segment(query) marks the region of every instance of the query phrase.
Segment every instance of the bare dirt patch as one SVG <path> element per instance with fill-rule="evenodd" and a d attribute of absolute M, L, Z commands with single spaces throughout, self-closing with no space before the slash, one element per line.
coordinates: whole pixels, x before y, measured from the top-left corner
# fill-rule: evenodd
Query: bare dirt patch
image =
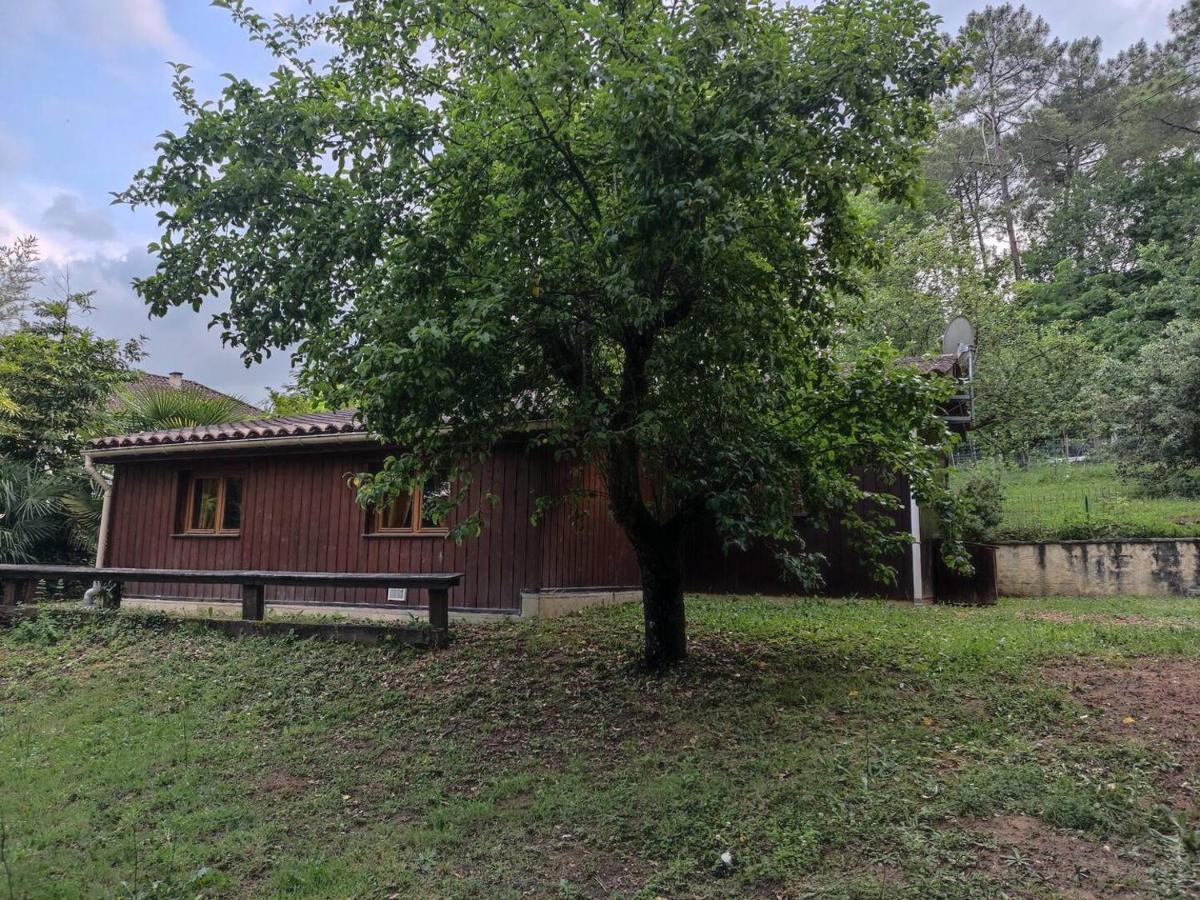
<path fill-rule="evenodd" d="M 978 866 L 989 878 L 1002 883 L 1023 884 L 1038 883 L 1055 895 L 1080 900 L 1143 897 L 1146 886 L 1141 879 L 1147 863 L 1137 852 L 1117 845 L 1094 842 L 1073 833 L 1054 829 L 1034 817 L 1016 815 L 1007 815 L 972 823 L 969 827 L 978 840 Z"/>
<path fill-rule="evenodd" d="M 309 780 L 292 774 L 277 771 L 266 774 L 262 779 L 259 785 L 260 791 L 268 795 L 278 797 L 289 797 L 298 795 L 309 789 L 310 785 Z"/>
<path fill-rule="evenodd" d="M 1057 665 L 1043 670 L 1048 679 L 1066 685 L 1073 698 L 1087 709 L 1093 720 L 1093 735 L 1097 740 L 1136 740 L 1148 747 L 1173 754 L 1180 762 L 1180 771 L 1164 778 L 1164 786 L 1175 800 L 1195 795 L 1200 767 L 1200 660 L 1148 658 L 1125 666 L 1079 661 Z"/>

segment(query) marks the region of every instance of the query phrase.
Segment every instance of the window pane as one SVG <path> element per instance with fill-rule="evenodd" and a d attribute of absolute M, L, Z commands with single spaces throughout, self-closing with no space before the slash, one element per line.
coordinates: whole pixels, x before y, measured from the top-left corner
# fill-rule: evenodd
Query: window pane
<path fill-rule="evenodd" d="M 198 478 L 193 481 L 191 521 L 188 526 L 193 530 L 203 530 L 208 531 L 215 530 L 219 480 L 212 478 Z"/>
<path fill-rule="evenodd" d="M 396 498 L 391 505 L 380 510 L 380 528 L 386 530 L 412 530 L 412 494 L 405 494 Z"/>
<path fill-rule="evenodd" d="M 450 482 L 442 482 L 436 485 L 428 485 L 424 487 L 421 514 L 421 528 L 436 529 L 442 527 L 442 522 L 436 519 L 430 507 L 438 503 L 444 503 L 450 495 Z"/>
<path fill-rule="evenodd" d="M 221 529 L 227 531 L 240 531 L 241 517 L 242 485 L 242 478 L 226 478 L 225 483 L 225 492 L 222 522 Z"/>

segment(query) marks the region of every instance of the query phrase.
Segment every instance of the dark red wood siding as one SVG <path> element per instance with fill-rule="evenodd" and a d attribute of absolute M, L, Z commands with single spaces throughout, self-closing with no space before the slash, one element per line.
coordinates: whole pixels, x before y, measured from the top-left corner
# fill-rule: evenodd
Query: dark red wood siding
<path fill-rule="evenodd" d="M 635 555 L 623 531 L 611 516 L 605 482 L 596 468 L 561 461 L 548 463 L 543 469 L 548 480 L 546 495 L 558 497 L 571 496 L 575 500 L 557 504 L 546 512 L 542 529 L 541 582 L 542 588 L 640 587 L 641 579 Z"/>
<path fill-rule="evenodd" d="M 191 454 L 117 463 L 108 560 L 109 565 L 187 569 L 376 572 L 462 572 L 464 582 L 450 594 L 453 607 L 492 610 L 518 610 L 522 590 L 636 587 L 641 581 L 632 548 L 609 512 L 603 480 L 595 469 L 555 460 L 549 452 L 514 443 L 503 445 L 476 469 L 464 510 L 480 509 L 485 525 L 480 537 L 457 544 L 441 536 L 388 536 L 367 534 L 367 513 L 358 506 L 346 476 L 378 466 L 385 452 L 369 448 L 316 452 L 310 450 L 252 454 L 232 448 L 201 459 Z M 771 547 L 724 553 L 715 535 L 700 528 L 689 537 L 685 550 L 685 585 L 690 592 L 788 594 L 798 589 L 784 578 Z M 176 535 L 180 479 L 186 471 L 234 471 L 244 476 L 243 528 L 237 537 Z M 911 554 L 906 551 L 890 561 L 898 572 L 894 584 L 873 581 L 837 522 L 827 531 L 806 532 L 808 549 L 825 554 L 826 594 L 908 597 L 911 583 Z M 385 591 L 362 589 L 268 588 L 267 600 L 359 604 L 385 603 Z M 240 600 L 238 585 L 141 585 L 129 585 L 128 595 L 219 600 Z M 553 505 L 534 527 L 530 520 L 538 497 L 559 495 L 575 488 L 578 502 Z M 893 517 L 898 531 L 909 531 L 908 506 L 905 502 Z M 881 481 L 864 477 L 863 487 L 879 491 L 894 490 Z M 408 603 L 424 606 L 425 597 L 410 594 Z"/>
<path fill-rule="evenodd" d="M 714 530 L 698 528 L 690 535 L 685 548 L 685 588 L 690 591 L 743 594 L 785 595 L 799 593 L 798 586 L 784 575 L 775 548 L 763 542 L 744 551 L 735 550 L 725 552 Z M 912 599 L 912 550 L 907 549 L 885 561 L 897 572 L 892 582 L 880 582 L 873 578 L 860 553 L 851 543 L 848 528 L 835 520 L 827 530 L 805 529 L 801 533 L 807 551 L 822 554 L 827 562 L 821 567 L 826 582 L 818 593 L 827 596 L 880 596 L 898 599 Z M 869 473 L 860 473 L 860 484 L 865 490 L 894 494 L 902 499 L 900 508 L 888 514 L 897 532 L 910 533 L 910 519 L 907 485 L 897 485 Z M 858 513 L 868 515 L 875 507 L 864 502 L 859 505 Z"/>
<path fill-rule="evenodd" d="M 638 583 L 637 570 L 623 534 L 610 519 L 601 483 L 594 470 L 584 475 L 584 486 L 597 493 L 583 500 L 581 517 L 569 515 L 565 507 L 556 507 L 535 528 L 530 521 L 537 497 L 566 485 L 572 479 L 570 464 L 555 462 L 549 453 L 513 444 L 502 446 L 476 468 L 464 510 L 479 509 L 485 524 L 481 536 L 458 544 L 441 536 L 389 536 L 367 534 L 367 513 L 358 506 L 346 476 L 379 465 L 384 451 L 280 452 L 270 455 L 226 451 L 203 459 L 192 456 L 121 462 L 116 467 L 108 563 L 114 566 L 213 569 L 374 572 L 462 572 L 464 583 L 450 594 L 453 606 L 497 610 L 519 609 L 521 591 L 544 587 L 621 586 Z M 243 521 L 240 534 L 234 537 L 177 535 L 179 482 L 190 471 L 240 473 L 244 478 Z M 386 593 L 377 589 L 268 588 L 268 600 L 366 604 L 385 602 Z M 238 585 L 136 585 L 127 590 L 132 595 L 234 601 L 240 597 Z M 409 602 L 423 606 L 424 597 L 409 596 Z"/>

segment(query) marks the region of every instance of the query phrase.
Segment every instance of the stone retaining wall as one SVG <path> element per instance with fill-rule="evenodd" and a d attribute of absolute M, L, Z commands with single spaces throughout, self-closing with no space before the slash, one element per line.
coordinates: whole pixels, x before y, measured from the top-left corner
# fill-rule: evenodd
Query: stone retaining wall
<path fill-rule="evenodd" d="M 1183 596 L 1200 594 L 1200 539 L 1141 539 L 1135 540 L 1083 541 L 1000 544 L 996 558 L 998 589 L 1002 596 L 1116 596 L 1120 595 Z"/>

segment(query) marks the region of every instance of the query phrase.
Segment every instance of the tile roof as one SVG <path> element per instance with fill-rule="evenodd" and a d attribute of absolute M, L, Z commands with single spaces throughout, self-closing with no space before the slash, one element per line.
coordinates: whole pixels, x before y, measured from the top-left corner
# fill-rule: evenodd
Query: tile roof
<path fill-rule="evenodd" d="M 88 443 L 89 450 L 109 450 L 130 448 L 225 442 L 251 442 L 262 439 L 292 437 L 302 438 L 341 434 L 367 434 L 367 429 L 356 417 L 356 411 L 351 409 L 334 412 L 323 412 L 292 416 L 253 419 L 231 423 L 102 437 Z"/>
<path fill-rule="evenodd" d="M 948 375 L 954 373 L 959 363 L 960 355 L 951 353 L 925 357 L 919 356 L 909 356 L 900 358 L 898 362 L 903 365 L 913 366 L 922 374 L 935 374 Z"/>

